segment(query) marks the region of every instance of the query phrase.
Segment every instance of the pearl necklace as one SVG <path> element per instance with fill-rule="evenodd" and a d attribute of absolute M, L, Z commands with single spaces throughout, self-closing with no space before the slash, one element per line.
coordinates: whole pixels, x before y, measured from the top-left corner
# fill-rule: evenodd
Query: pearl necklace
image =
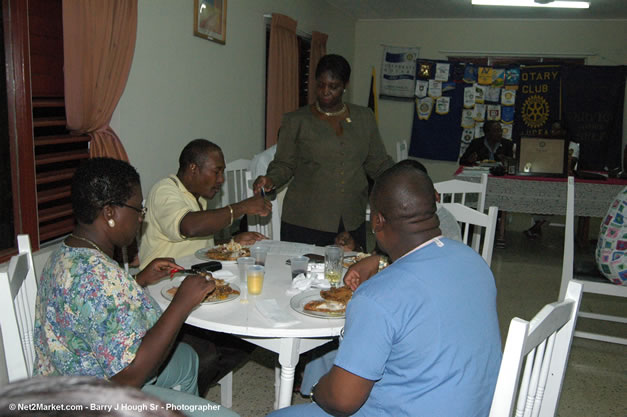
<path fill-rule="evenodd" d="M 102 249 L 91 240 L 90 239 L 78 236 L 72 233 L 70 236 L 76 239 L 80 240 L 89 244 L 99 251 L 104 254 L 106 254 Z"/>
<path fill-rule="evenodd" d="M 343 114 L 346 110 L 347 108 L 345 103 L 342 103 L 342 108 L 339 110 L 335 112 L 326 112 L 322 110 L 320 106 L 318 101 L 316 101 L 315 104 L 316 110 L 328 117 L 330 117 L 337 116 Z"/>

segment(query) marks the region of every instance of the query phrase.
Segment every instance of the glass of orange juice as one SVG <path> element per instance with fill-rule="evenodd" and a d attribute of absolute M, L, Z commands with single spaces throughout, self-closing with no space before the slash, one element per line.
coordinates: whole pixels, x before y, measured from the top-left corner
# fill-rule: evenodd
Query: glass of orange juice
<path fill-rule="evenodd" d="M 264 267 L 260 265 L 249 265 L 246 272 L 247 280 L 248 293 L 251 295 L 257 295 L 261 294 L 263 286 L 264 276 Z"/>

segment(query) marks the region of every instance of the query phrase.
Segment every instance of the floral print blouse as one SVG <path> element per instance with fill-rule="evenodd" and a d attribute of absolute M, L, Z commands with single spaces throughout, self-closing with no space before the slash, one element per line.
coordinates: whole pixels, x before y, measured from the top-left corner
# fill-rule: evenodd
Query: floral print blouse
<path fill-rule="evenodd" d="M 35 375 L 84 375 L 108 379 L 120 372 L 132 362 L 144 335 L 157 322 L 162 310 L 147 292 L 111 258 L 94 249 L 69 247 L 63 243 L 52 255 L 45 266 L 39 283 L 35 317 L 34 342 L 36 355 L 34 369 Z"/>

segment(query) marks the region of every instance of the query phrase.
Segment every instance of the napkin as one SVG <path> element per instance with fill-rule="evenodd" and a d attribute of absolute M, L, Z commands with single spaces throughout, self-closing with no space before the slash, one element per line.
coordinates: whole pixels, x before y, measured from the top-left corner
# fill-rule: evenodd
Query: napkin
<path fill-rule="evenodd" d="M 264 299 L 255 301 L 255 306 L 259 313 L 272 323 L 273 327 L 287 327 L 299 323 L 300 321 L 293 318 L 282 308 L 280 307 L 275 299 Z"/>
<path fill-rule="evenodd" d="M 305 291 L 313 287 L 324 289 L 330 288 L 330 283 L 325 279 L 323 274 L 311 273 L 307 276 L 301 273 L 295 277 L 292 281 L 291 287 L 286 290 L 286 295 L 291 296 L 295 295 L 303 291 Z"/>
<path fill-rule="evenodd" d="M 236 277 L 236 275 L 230 271 L 226 270 L 219 270 L 217 271 L 211 272 L 212 276 L 215 278 L 223 279 L 227 281 L 235 277 Z"/>

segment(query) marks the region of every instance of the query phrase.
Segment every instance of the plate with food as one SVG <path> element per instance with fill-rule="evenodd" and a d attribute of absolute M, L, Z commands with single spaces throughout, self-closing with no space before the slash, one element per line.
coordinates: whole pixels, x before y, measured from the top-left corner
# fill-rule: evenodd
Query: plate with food
<path fill-rule="evenodd" d="M 311 317 L 332 319 L 339 318 L 344 318 L 347 304 L 351 299 L 353 292 L 349 287 L 345 287 L 332 288 L 325 290 L 309 290 L 294 296 L 290 301 L 290 306 L 296 311 L 300 313 Z"/>
<path fill-rule="evenodd" d="M 237 299 L 240 295 L 240 288 L 236 285 L 227 283 L 221 279 L 214 279 L 216 283 L 216 289 L 211 293 L 207 295 L 200 305 L 208 305 L 221 303 L 231 301 Z M 161 291 L 162 296 L 168 300 L 172 300 L 178 289 L 177 285 L 172 287 L 164 287 Z"/>
<path fill-rule="evenodd" d="M 199 259 L 204 260 L 216 260 L 225 263 L 235 264 L 238 258 L 243 257 L 250 256 L 250 249 L 241 245 L 233 240 L 230 241 L 230 242 L 212 247 L 213 248 L 204 248 L 195 252 L 195 256 Z"/>

